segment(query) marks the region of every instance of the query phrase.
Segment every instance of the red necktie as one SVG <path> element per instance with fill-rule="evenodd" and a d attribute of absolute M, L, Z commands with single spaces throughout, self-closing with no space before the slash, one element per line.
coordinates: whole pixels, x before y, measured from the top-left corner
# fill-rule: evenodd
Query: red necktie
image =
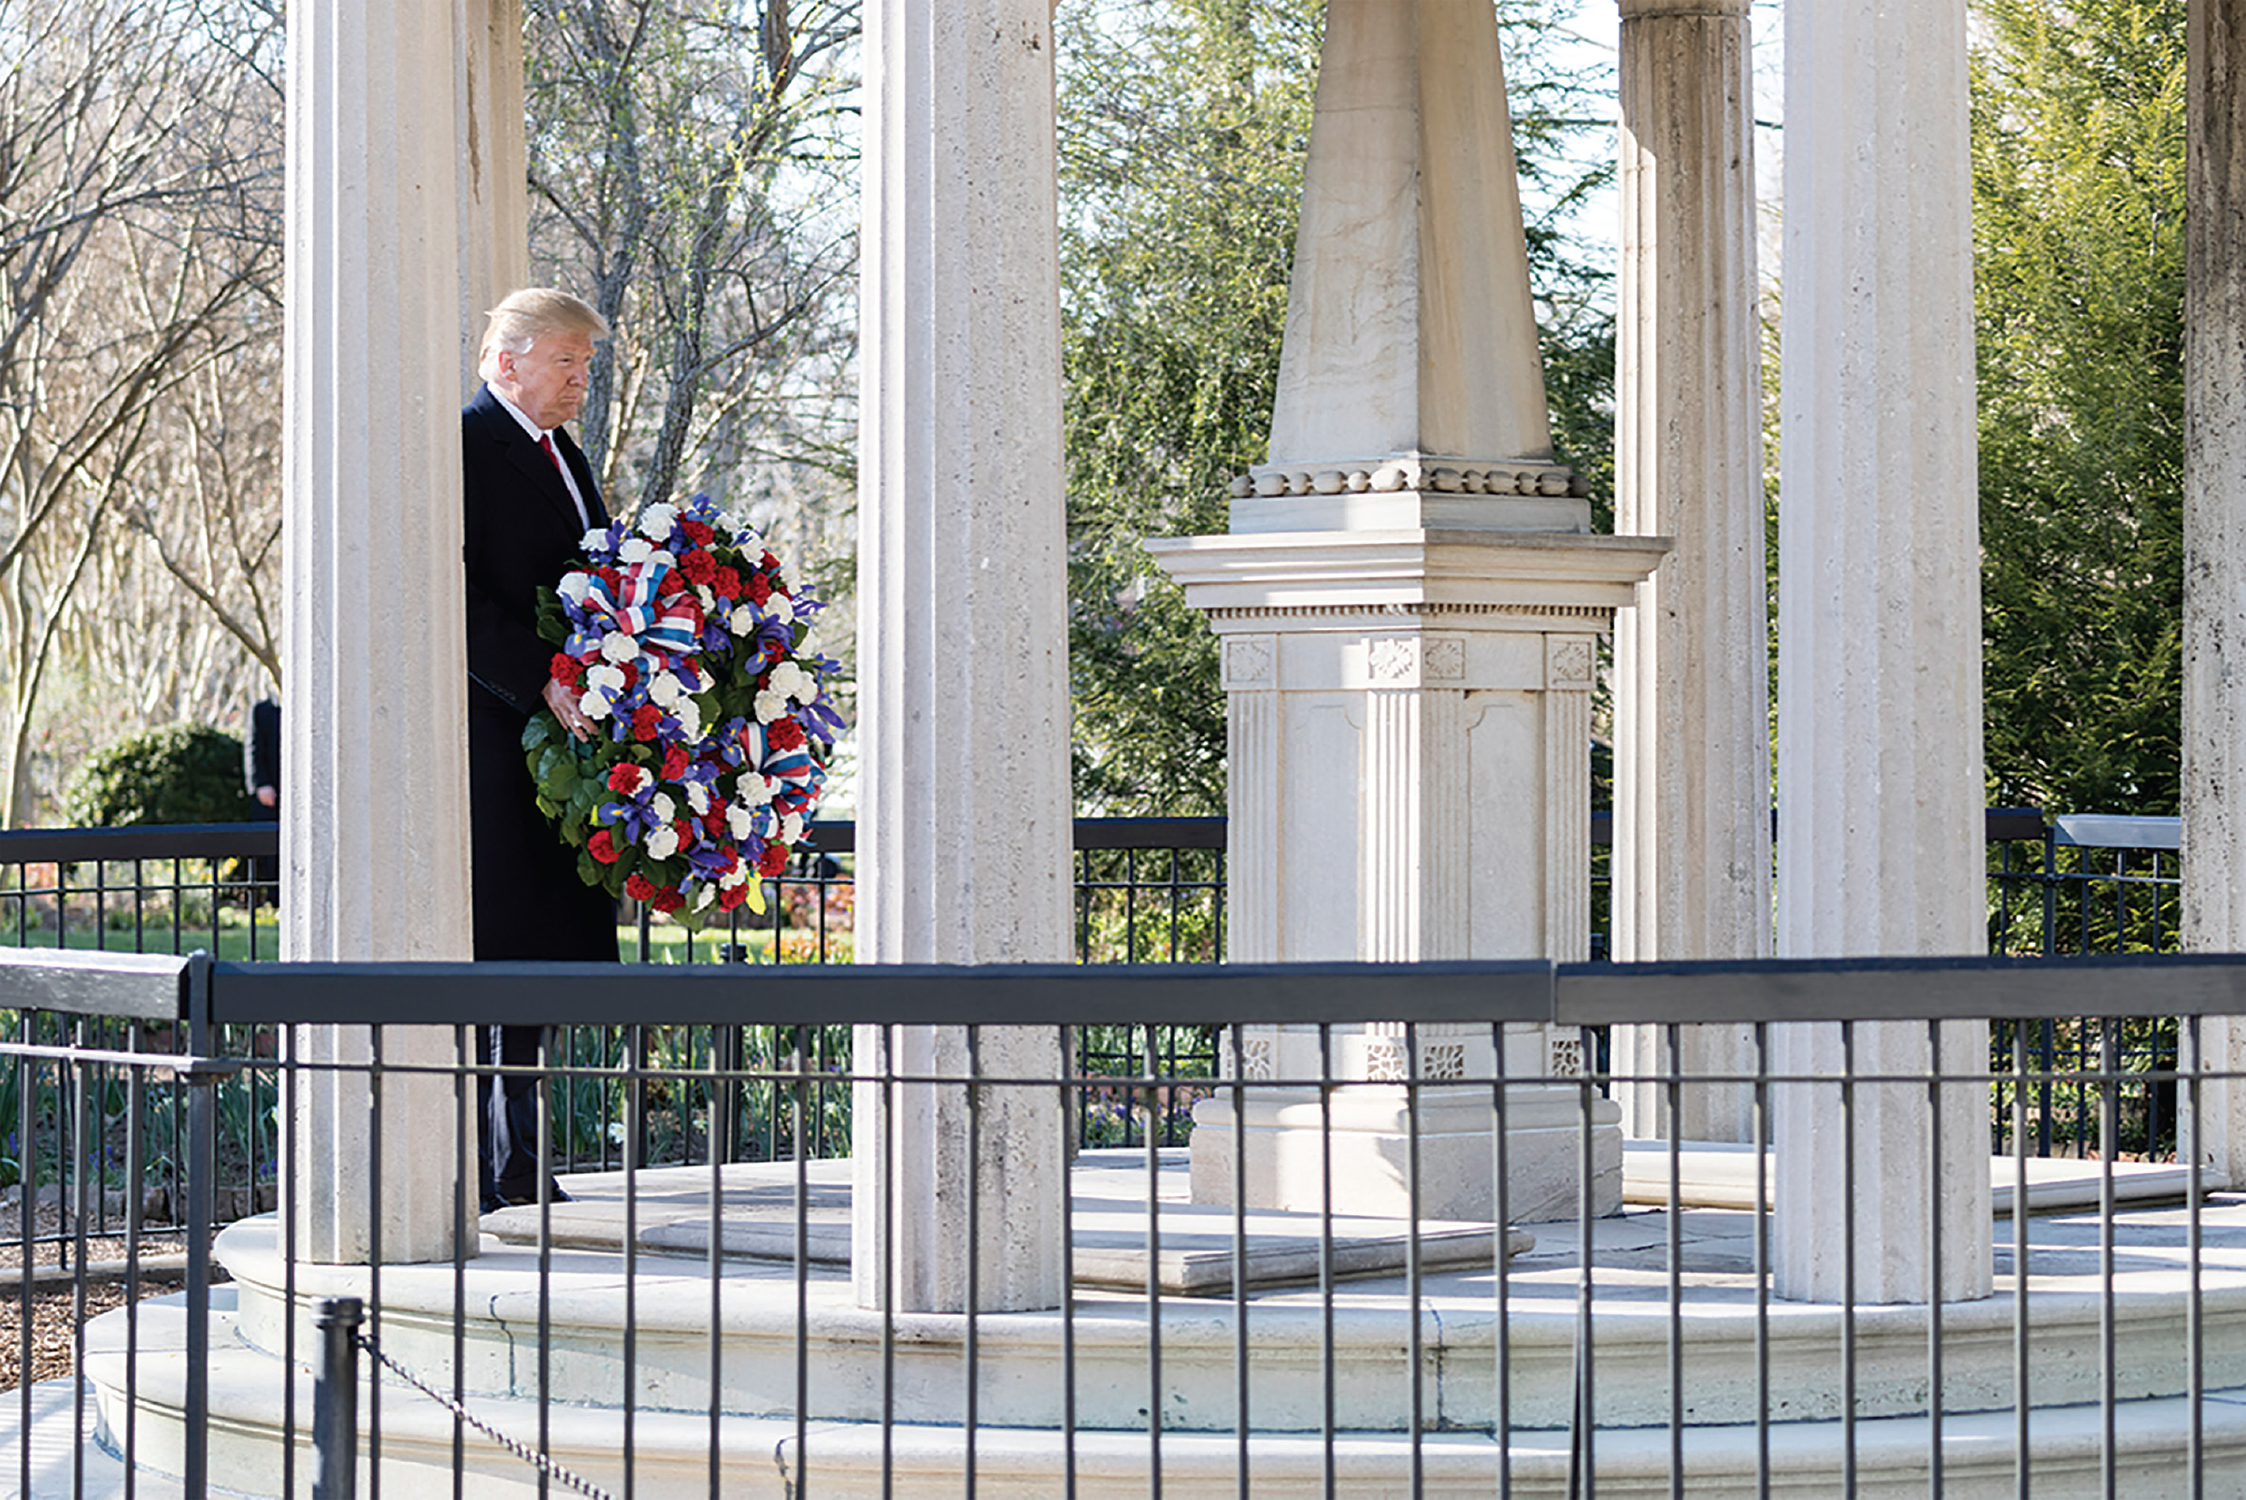
<path fill-rule="evenodd" d="M 566 473 L 562 460 L 551 438 L 550 433 L 542 433 L 538 439 L 539 445 L 554 464 L 558 472 Z"/>

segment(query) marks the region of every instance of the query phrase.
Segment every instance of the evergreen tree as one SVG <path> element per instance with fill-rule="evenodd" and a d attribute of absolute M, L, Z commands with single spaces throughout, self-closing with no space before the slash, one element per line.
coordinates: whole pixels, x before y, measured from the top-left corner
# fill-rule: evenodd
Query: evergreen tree
<path fill-rule="evenodd" d="M 2185 0 L 1982 0 L 1980 43 L 1974 54 L 1973 130 L 1988 777 L 1992 802 L 2070 811 L 2176 812 L 2179 792 Z"/>

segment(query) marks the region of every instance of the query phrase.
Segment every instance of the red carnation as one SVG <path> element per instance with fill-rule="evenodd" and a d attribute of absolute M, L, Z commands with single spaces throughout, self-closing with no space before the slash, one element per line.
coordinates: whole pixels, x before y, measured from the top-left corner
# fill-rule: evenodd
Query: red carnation
<path fill-rule="evenodd" d="M 776 842 L 767 843 L 758 863 L 759 874 L 768 877 L 777 877 L 784 872 L 788 858 L 788 851 L 785 846 Z"/>
<path fill-rule="evenodd" d="M 777 750 L 792 750 L 802 747 L 806 741 L 806 735 L 800 724 L 793 717 L 781 717 L 765 727 L 765 734 L 768 745 Z"/>
<path fill-rule="evenodd" d="M 619 851 L 615 848 L 611 831 L 605 828 L 595 831 L 588 841 L 587 848 L 589 853 L 602 864 L 613 864 L 619 857 Z"/>
<path fill-rule="evenodd" d="M 683 518 L 680 523 L 680 527 L 693 546 L 706 547 L 716 538 L 714 529 L 702 521 L 691 518 Z"/>
<path fill-rule="evenodd" d="M 632 722 L 632 735 L 635 740 L 646 742 L 654 741 L 660 732 L 661 709 L 653 705 L 645 705 L 634 712 Z"/>
<path fill-rule="evenodd" d="M 688 552 L 681 561 L 680 570 L 688 580 L 697 585 L 708 585 L 714 581 L 717 571 L 717 566 L 711 554 L 703 549 Z"/>
<path fill-rule="evenodd" d="M 684 903 L 684 898 L 676 888 L 665 887 L 655 892 L 652 903 L 656 911 L 667 914 L 677 911 Z"/>
<path fill-rule="evenodd" d="M 663 761 L 661 775 L 662 780 L 676 782 L 682 779 L 691 766 L 691 757 L 683 746 L 674 745 L 666 750 Z"/>
<path fill-rule="evenodd" d="M 776 572 L 780 566 L 780 562 L 774 554 L 767 550 L 762 555 L 759 566 L 762 571 L 769 573 Z"/>
<path fill-rule="evenodd" d="M 694 830 L 693 826 L 688 818 L 682 817 L 674 820 L 673 830 L 677 837 L 681 848 L 686 848 L 692 841 Z"/>
<path fill-rule="evenodd" d="M 714 579 L 711 586 L 715 594 L 722 599 L 730 600 L 738 597 L 742 588 L 740 576 L 737 570 L 728 566 L 718 566 L 715 571 Z"/>
<path fill-rule="evenodd" d="M 583 668 L 576 659 L 564 653 L 555 653 L 550 664 L 550 675 L 553 680 L 575 690 L 581 686 Z"/>
<path fill-rule="evenodd" d="M 620 762 L 612 767 L 607 777 L 607 785 L 610 790 L 620 795 L 633 795 L 640 789 L 643 772 L 639 766 L 630 762 Z"/>
<path fill-rule="evenodd" d="M 632 899 L 646 902 L 656 895 L 658 888 L 642 874 L 635 873 L 628 877 L 625 886 L 625 894 Z"/>
<path fill-rule="evenodd" d="M 621 587 L 622 581 L 622 576 L 618 569 L 613 566 L 603 566 L 595 570 L 596 576 L 609 586 L 612 591 Z"/>
<path fill-rule="evenodd" d="M 723 804 L 716 804 L 703 816 L 702 821 L 706 833 L 713 839 L 723 839 L 727 832 L 727 821 L 726 810 Z"/>
<path fill-rule="evenodd" d="M 721 887 L 716 904 L 722 912 L 730 912 L 739 906 L 746 900 L 749 887 L 744 883 L 730 887 Z"/>
<path fill-rule="evenodd" d="M 769 581 L 761 575 L 755 575 L 748 580 L 746 587 L 749 598 L 760 607 L 769 601 L 772 592 L 772 587 Z"/>

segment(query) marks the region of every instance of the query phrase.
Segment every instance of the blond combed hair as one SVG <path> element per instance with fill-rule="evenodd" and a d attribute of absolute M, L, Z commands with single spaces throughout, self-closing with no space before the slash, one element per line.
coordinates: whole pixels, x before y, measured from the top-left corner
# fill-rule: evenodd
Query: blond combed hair
<path fill-rule="evenodd" d="M 543 286 L 515 290 L 487 313 L 487 323 L 480 347 L 478 374 L 488 382 L 498 374 L 498 355 L 503 352 L 519 356 L 527 352 L 539 335 L 580 334 L 598 341 L 610 334 L 609 324 L 595 308 L 568 292 Z"/>

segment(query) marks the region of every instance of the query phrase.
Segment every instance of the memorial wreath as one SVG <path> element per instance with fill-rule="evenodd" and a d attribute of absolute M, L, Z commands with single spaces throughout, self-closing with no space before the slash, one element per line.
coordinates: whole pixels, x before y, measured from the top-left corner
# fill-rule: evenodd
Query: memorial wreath
<path fill-rule="evenodd" d="M 597 727 L 593 738 L 580 742 L 544 707 L 528 723 L 522 741 L 540 807 L 577 854 L 585 882 L 645 902 L 691 928 L 742 905 L 763 912 L 762 879 L 778 876 L 803 842 L 825 778 L 824 761 L 841 726 L 822 681 L 838 664 L 803 651 L 804 636 L 822 603 L 783 578 L 778 560 L 752 529 L 729 522 L 708 497 L 699 494 L 682 506 L 651 504 L 633 524 L 618 522 L 585 533 L 582 560 L 540 598 L 540 634 L 559 647 L 549 670 Z"/>

